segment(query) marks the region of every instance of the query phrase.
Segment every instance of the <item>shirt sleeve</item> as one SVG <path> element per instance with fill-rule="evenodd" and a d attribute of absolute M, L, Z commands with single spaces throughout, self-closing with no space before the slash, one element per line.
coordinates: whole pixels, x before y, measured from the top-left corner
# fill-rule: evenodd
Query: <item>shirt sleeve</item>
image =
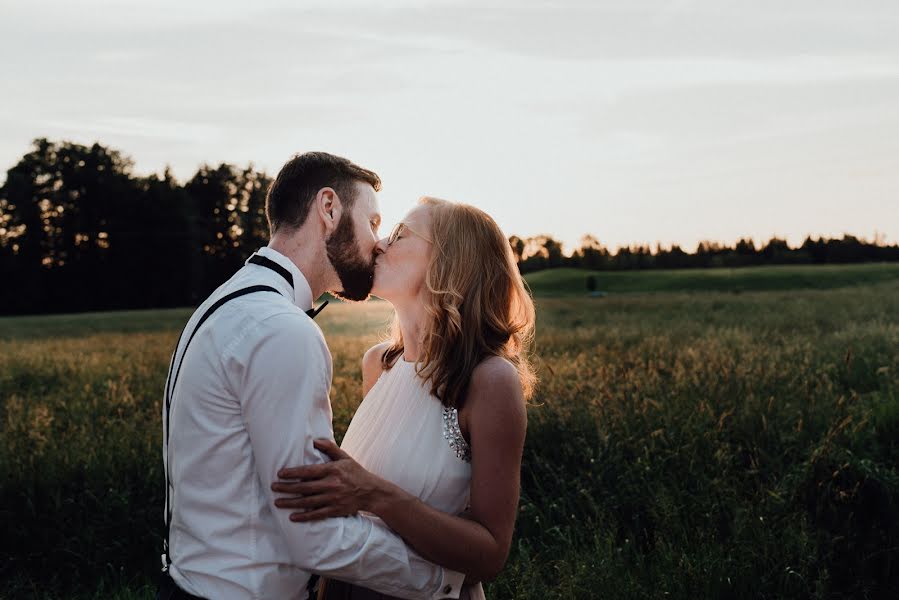
<path fill-rule="evenodd" d="M 327 457 L 312 447 L 315 438 L 333 438 L 332 415 L 329 399 L 332 370 L 330 353 L 318 328 L 303 315 L 285 314 L 271 317 L 260 323 L 244 359 L 239 395 L 263 494 L 287 543 L 293 563 L 301 569 L 353 583 L 401 598 L 458 598 L 464 576 L 430 563 L 406 546 L 402 539 L 377 519 L 362 515 L 303 523 L 289 521 L 290 511 L 275 508 L 271 483 L 277 479 L 277 471 L 283 467 L 326 462 Z"/>

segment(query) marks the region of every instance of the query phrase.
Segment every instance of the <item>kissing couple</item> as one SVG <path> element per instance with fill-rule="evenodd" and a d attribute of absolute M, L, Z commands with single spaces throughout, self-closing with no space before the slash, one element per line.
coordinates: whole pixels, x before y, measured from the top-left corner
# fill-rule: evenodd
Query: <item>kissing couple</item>
<path fill-rule="evenodd" d="M 379 238 L 379 176 L 345 159 L 319 151 L 294 156 L 280 170 L 265 199 L 271 240 L 197 309 L 183 330 L 170 364 L 162 410 L 166 493 L 166 542 L 158 598 L 257 599 L 485 598 L 481 583 L 499 574 L 509 553 L 519 498 L 521 460 L 526 430 L 526 402 L 536 381 L 529 360 L 535 321 L 533 302 L 522 281 L 508 241 L 491 216 L 472 206 L 424 197 L 385 238 Z M 363 399 L 339 448 L 334 442 L 331 405 L 332 357 L 311 305 L 326 290 L 349 301 L 364 301 L 371 293 L 391 303 L 396 313 L 389 339 L 369 349 L 362 358 Z"/>

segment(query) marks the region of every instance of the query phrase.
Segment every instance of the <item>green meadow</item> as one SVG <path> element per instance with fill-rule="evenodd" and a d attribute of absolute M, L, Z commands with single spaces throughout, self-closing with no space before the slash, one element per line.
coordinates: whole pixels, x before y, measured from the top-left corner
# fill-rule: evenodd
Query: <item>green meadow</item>
<path fill-rule="evenodd" d="M 527 276 L 539 306 L 535 359 L 541 383 L 530 407 L 516 535 L 505 571 L 486 587 L 488 599 L 606 598 L 755 599 L 897 598 L 899 587 L 899 264 L 594 273 L 605 297 L 586 297 L 586 272 L 560 269 Z M 153 598 L 159 561 L 163 498 L 160 404 L 169 356 L 190 309 L 0 318 L 0 515 L 3 531 L 0 570 L 0 598 Z M 341 437 L 360 399 L 360 357 L 383 333 L 391 316 L 388 304 L 375 301 L 364 305 L 331 304 L 318 319 L 334 355 L 333 403 L 337 436 Z"/>
<path fill-rule="evenodd" d="M 824 289 L 879 283 L 899 279 L 899 263 L 872 263 L 851 266 L 837 265 L 802 265 L 792 266 L 782 265 L 740 268 L 723 268 L 609 271 L 593 271 L 569 268 L 548 269 L 527 275 L 527 279 L 536 297 L 576 296 L 585 294 L 587 277 L 595 278 L 596 290 L 611 293 L 698 291 L 718 291 L 727 292 Z"/>

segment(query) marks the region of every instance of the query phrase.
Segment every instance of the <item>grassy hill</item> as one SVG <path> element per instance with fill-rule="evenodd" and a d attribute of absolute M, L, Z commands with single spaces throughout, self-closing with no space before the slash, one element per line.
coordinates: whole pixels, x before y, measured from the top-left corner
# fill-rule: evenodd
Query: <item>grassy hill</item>
<path fill-rule="evenodd" d="M 177 333 L 185 324 L 193 312 L 193 308 L 178 308 L 176 309 L 132 310 L 70 314 L 15 316 L 0 317 L 0 339 L 39 339 L 85 337 L 107 333 L 126 334 L 173 331 Z"/>
<path fill-rule="evenodd" d="M 527 274 L 525 278 L 537 298 L 586 296 L 586 277 L 595 276 L 598 290 L 609 293 L 704 292 L 782 291 L 804 289 L 832 289 L 899 280 L 899 263 L 876 263 L 855 265 L 815 265 L 701 269 L 610 271 L 593 271 L 582 269 L 559 268 Z M 6 317 L 0 317 L 0 339 L 39 339 L 87 336 L 97 334 L 179 331 L 193 312 L 193 308 Z M 339 331 L 360 326 L 359 319 L 368 312 L 353 312 L 354 320 L 334 325 Z M 375 311 L 378 320 L 363 319 L 365 327 L 381 328 L 388 311 Z M 326 293 L 316 304 L 328 299 L 336 306 L 340 302 Z"/>
<path fill-rule="evenodd" d="M 899 278 L 855 288 L 850 284 L 895 277 L 896 267 L 864 267 L 744 269 L 730 275 L 760 286 L 829 285 L 840 289 L 685 293 L 613 294 L 599 302 L 583 297 L 539 298 L 535 362 L 541 383 L 528 408 L 528 429 L 521 471 L 521 496 L 511 553 L 505 569 L 485 590 L 491 600 L 693 598 L 764 599 L 897 598 L 899 573 Z M 190 309 L 0 318 L 0 528 L 0 598 L 152 600 L 155 596 L 163 502 L 160 405 L 171 352 Z M 340 440 L 360 400 L 360 359 L 392 312 L 386 302 L 355 306 L 337 302 L 318 317 L 335 361 L 331 396 L 335 433 Z M 696 290 L 727 278 L 727 271 L 599 273 L 602 288 L 644 292 L 665 284 Z M 531 275 L 555 285 L 567 275 L 571 294 L 581 294 L 584 271 L 550 271 Z"/>
<path fill-rule="evenodd" d="M 586 279 L 592 275 L 596 277 L 597 289 L 609 293 L 707 291 L 728 291 L 732 292 L 803 289 L 829 289 L 882 282 L 899 279 L 899 263 L 875 263 L 854 265 L 825 265 L 771 266 L 736 268 L 611 271 L 593 271 L 567 268 L 551 269 L 528 274 L 525 278 L 535 296 L 581 296 L 587 294 Z"/>

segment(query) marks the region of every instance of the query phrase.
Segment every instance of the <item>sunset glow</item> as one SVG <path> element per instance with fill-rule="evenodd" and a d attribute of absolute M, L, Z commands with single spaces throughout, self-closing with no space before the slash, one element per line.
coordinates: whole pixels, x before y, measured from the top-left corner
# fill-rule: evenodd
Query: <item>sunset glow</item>
<path fill-rule="evenodd" d="M 778 235 L 797 245 L 806 235 L 840 237 L 844 233 L 899 242 L 899 16 L 891 2 L 722 3 L 718 2 L 390 2 L 376 7 L 364 2 L 201 2 L 92 0 L 75 4 L 56 1 L 5 5 L 0 23 L 0 51 L 5 57 L 0 118 L 0 160 L 4 174 L 38 137 L 110 145 L 133 157 L 137 173 L 161 172 L 168 164 L 183 181 L 203 163 L 251 163 L 273 175 L 292 153 L 315 149 L 341 154 L 379 172 L 385 184 L 381 197 L 385 233 L 421 195 L 474 203 L 493 215 L 508 235 L 553 234 L 571 249 L 588 233 L 610 248 L 633 243 L 678 243 L 690 250 L 703 238 L 731 243 L 746 235 L 759 242 Z"/>

